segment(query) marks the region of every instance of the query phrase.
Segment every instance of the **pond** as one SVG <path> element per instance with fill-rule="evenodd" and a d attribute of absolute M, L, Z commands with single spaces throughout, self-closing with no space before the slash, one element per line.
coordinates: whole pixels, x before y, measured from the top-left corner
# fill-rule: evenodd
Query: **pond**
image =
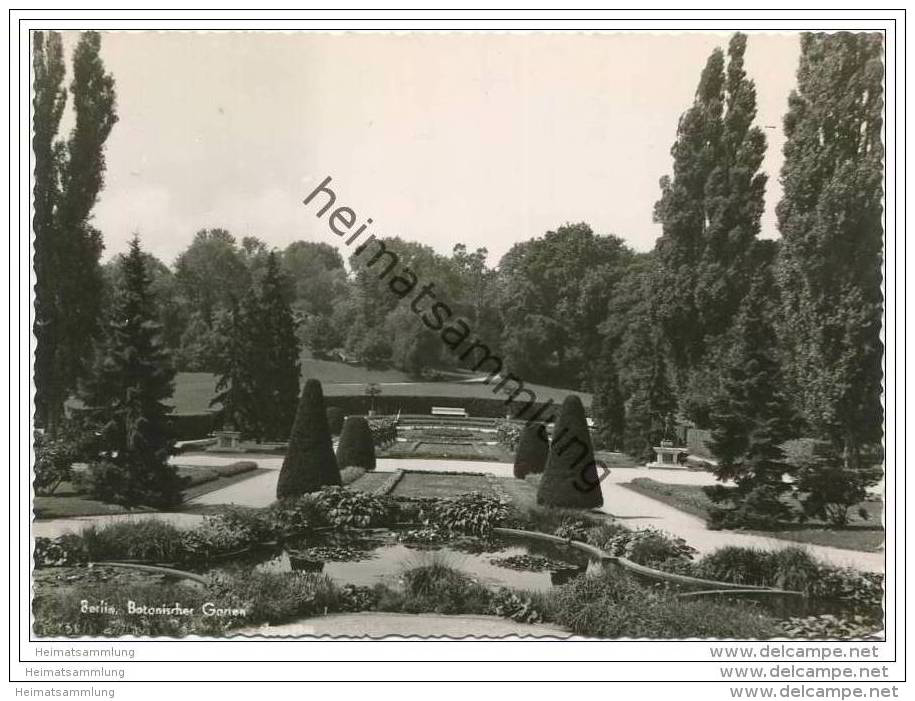
<path fill-rule="evenodd" d="M 383 531 L 323 534 L 275 548 L 264 548 L 221 562 L 212 563 L 201 571 L 212 574 L 239 574 L 253 569 L 271 572 L 297 571 L 323 573 L 338 582 L 364 586 L 383 584 L 396 586 L 406 570 L 432 564 L 446 565 L 465 573 L 472 579 L 490 588 L 509 587 L 522 590 L 543 591 L 601 566 L 579 550 L 567 546 L 507 536 L 486 539 L 467 537 L 441 542 L 425 542 L 427 533 L 420 531 Z"/>

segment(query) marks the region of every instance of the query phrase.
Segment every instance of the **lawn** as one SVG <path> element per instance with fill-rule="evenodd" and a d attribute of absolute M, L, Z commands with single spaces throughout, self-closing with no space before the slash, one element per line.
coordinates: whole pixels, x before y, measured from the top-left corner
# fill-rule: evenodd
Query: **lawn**
<path fill-rule="evenodd" d="M 417 441 L 415 442 L 398 442 L 378 452 L 379 457 L 390 458 L 413 458 L 436 459 L 477 460 L 500 462 L 512 462 L 513 456 L 497 445 L 474 444 L 469 442 L 431 441 Z"/>
<path fill-rule="evenodd" d="M 757 533 L 761 535 L 788 541 L 870 552 L 877 552 L 884 543 L 884 533 L 880 520 L 883 510 L 882 501 L 864 501 L 850 510 L 850 521 L 847 527 L 838 529 L 820 521 L 811 520 L 803 524 L 791 522 L 784 523 L 782 530 Z M 647 478 L 638 478 L 620 485 L 638 493 L 650 497 L 688 513 L 705 518 L 712 503 L 700 486 L 661 483 Z M 864 508 L 869 514 L 869 520 L 861 519 L 857 514 L 858 508 Z M 787 503 L 799 512 L 799 505 L 796 500 L 786 498 Z"/>
<path fill-rule="evenodd" d="M 396 370 L 372 370 L 339 362 L 309 359 L 302 359 L 302 378 L 318 378 L 323 384 L 324 395 L 328 397 L 358 395 L 363 394 L 365 385 L 370 382 L 380 383 L 383 396 L 428 396 L 462 398 L 504 398 L 505 394 L 494 392 L 495 385 L 466 382 L 414 382 L 408 375 Z M 176 413 L 184 414 L 205 412 L 211 409 L 210 402 L 215 395 L 216 377 L 210 373 L 194 372 L 179 372 L 175 379 L 175 390 L 171 401 Z M 568 394 L 578 394 L 587 407 L 591 402 L 591 394 L 533 384 L 525 383 L 525 387 L 535 393 L 539 401 L 552 400 L 559 405 Z"/>
<path fill-rule="evenodd" d="M 63 518 L 72 518 L 84 516 L 151 512 L 155 509 L 143 507 L 128 508 L 120 505 L 97 501 L 78 491 L 69 483 L 62 483 L 53 496 L 35 496 L 33 504 L 35 517 L 40 519 Z M 185 503 L 204 494 L 223 488 L 258 475 L 268 471 L 257 467 L 255 462 L 242 462 L 225 465 L 208 466 L 178 466 L 178 474 L 191 480 L 189 486 L 183 491 L 182 496 Z M 178 511 L 184 510 L 179 506 Z"/>

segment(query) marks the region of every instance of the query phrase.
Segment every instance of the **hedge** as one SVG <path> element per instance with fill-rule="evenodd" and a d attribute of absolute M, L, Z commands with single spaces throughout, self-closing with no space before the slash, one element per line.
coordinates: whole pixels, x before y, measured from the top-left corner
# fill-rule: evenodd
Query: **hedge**
<path fill-rule="evenodd" d="M 375 413 L 384 415 L 408 414 L 431 415 L 432 407 L 436 406 L 464 408 L 470 417 L 505 418 L 510 405 L 506 403 L 507 396 L 495 395 L 491 398 L 440 396 L 416 396 L 412 395 L 398 396 L 386 396 L 382 394 L 374 398 Z M 372 403 L 370 397 L 361 395 L 326 396 L 327 406 L 340 407 L 347 415 L 368 414 Z M 546 402 L 537 402 L 529 409 L 525 409 L 526 402 L 520 401 L 510 406 L 512 415 L 524 411 L 518 418 L 524 419 L 532 417 Z M 553 403 L 538 417 L 542 420 L 547 421 L 559 414 L 559 405 Z"/>
<path fill-rule="evenodd" d="M 208 437 L 219 426 L 219 412 L 205 412 L 204 413 L 182 414 L 172 414 L 168 416 L 173 438 L 179 441 L 202 439 Z"/>

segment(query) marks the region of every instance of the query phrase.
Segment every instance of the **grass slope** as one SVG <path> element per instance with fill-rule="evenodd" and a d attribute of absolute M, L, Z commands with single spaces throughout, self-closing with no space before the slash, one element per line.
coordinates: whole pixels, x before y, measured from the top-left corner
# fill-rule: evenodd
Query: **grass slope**
<path fill-rule="evenodd" d="M 505 398 L 506 394 L 494 392 L 495 384 L 460 382 L 415 382 L 402 372 L 395 370 L 371 370 L 338 362 L 309 359 L 302 359 L 302 378 L 317 378 L 322 382 L 325 398 L 364 394 L 365 384 L 372 382 L 381 384 L 382 395 L 387 397 L 408 396 L 436 396 L 460 398 Z M 179 414 L 206 412 L 212 408 L 209 403 L 215 395 L 216 377 L 209 373 L 193 372 L 179 372 L 175 379 L 175 391 L 171 403 Z M 578 394 L 587 407 L 591 402 L 591 394 L 534 384 L 524 383 L 540 401 L 552 399 L 558 406 L 568 394 Z"/>

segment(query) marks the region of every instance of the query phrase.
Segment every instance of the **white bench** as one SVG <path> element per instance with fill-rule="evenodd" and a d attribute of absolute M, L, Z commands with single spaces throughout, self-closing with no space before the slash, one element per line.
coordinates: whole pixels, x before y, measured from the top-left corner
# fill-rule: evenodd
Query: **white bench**
<path fill-rule="evenodd" d="M 437 407 L 433 406 L 430 413 L 434 416 L 459 417 L 465 418 L 468 416 L 465 409 L 458 407 Z"/>

